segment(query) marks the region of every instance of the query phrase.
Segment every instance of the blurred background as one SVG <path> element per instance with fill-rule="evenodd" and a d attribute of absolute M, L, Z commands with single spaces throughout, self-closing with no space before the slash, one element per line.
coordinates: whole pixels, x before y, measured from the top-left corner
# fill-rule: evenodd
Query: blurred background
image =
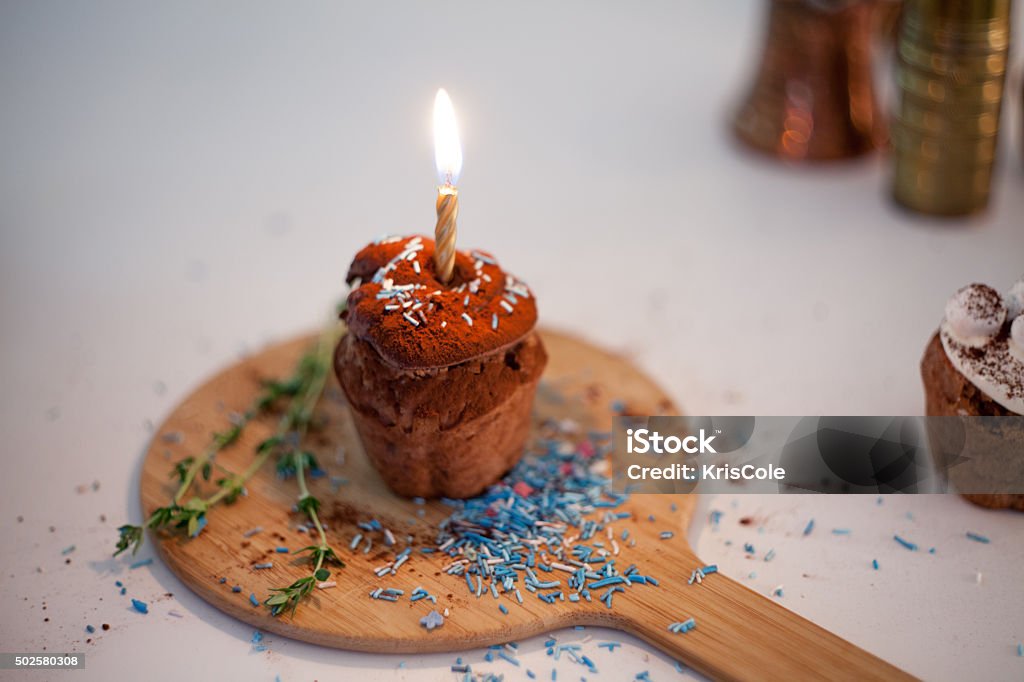
<path fill-rule="evenodd" d="M 433 93 L 445 86 L 458 116 L 465 160 L 460 187 L 459 246 L 488 249 L 537 292 L 542 325 L 567 330 L 632 357 L 693 414 L 921 414 L 924 402 L 917 364 L 952 292 L 975 280 L 1005 291 L 1024 271 L 1024 181 L 1019 48 L 1011 54 L 991 198 L 986 209 L 966 218 L 934 218 L 899 207 L 892 201 L 892 156 L 883 151 L 833 163 L 783 162 L 738 143 L 732 122 L 762 63 L 768 2 L 589 2 L 444 3 L 67 2 L 45 1 L 0 4 L 0 377 L 0 426 L 12 476 L 38 485 L 6 485 L 0 502 L 6 519 L 98 476 L 111 491 L 104 510 L 119 520 L 137 508 L 130 478 L 152 426 L 208 374 L 247 352 L 316 328 L 343 294 L 346 268 L 357 249 L 382 234 L 433 231 L 435 191 L 431 123 Z M 871 35 L 880 116 L 894 108 L 893 36 Z M 94 529 L 96 548 L 110 538 L 109 528 Z M 1011 21 L 1019 46 L 1022 22 L 1018 11 Z M 44 480 L 62 481 L 46 499 Z"/>

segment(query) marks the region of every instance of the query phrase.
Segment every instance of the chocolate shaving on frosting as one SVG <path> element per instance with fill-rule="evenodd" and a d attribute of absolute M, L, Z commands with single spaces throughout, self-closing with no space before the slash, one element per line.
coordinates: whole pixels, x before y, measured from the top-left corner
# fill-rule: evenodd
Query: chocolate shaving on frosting
<path fill-rule="evenodd" d="M 1011 338 L 1011 326 L 1018 336 L 1022 321 L 1012 319 L 1007 314 L 1007 309 L 998 293 L 985 285 L 973 284 L 958 291 L 947 304 L 945 317 L 940 328 L 940 336 L 944 350 L 956 369 L 993 400 L 1014 413 L 1024 414 L 1024 362 L 1016 352 L 1016 340 Z M 1021 311 L 1015 310 L 1018 317 Z"/>

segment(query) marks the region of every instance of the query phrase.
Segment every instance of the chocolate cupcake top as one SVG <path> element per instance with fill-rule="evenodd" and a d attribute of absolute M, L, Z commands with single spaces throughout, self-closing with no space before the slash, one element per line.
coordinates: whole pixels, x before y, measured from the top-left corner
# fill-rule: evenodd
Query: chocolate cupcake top
<path fill-rule="evenodd" d="M 346 278 L 352 287 L 344 317 L 352 334 L 370 344 L 387 363 L 402 369 L 428 369 L 454 365 L 515 344 L 528 334 L 536 324 L 537 312 L 534 297 L 525 283 L 504 271 L 490 254 L 480 251 L 456 252 L 454 272 L 450 283 L 444 284 L 437 279 L 433 266 L 434 240 L 424 236 L 384 238 L 365 247 L 354 258 Z"/>
<path fill-rule="evenodd" d="M 982 284 L 972 284 L 962 288 L 947 302 L 944 319 L 940 327 L 940 335 L 943 347 L 953 366 L 973 384 L 1006 409 L 1018 414 L 1024 414 L 1024 353 L 1021 348 L 1024 343 L 1024 311 L 1021 304 L 1022 279 L 1011 288 L 1005 298 L 992 288 Z"/>

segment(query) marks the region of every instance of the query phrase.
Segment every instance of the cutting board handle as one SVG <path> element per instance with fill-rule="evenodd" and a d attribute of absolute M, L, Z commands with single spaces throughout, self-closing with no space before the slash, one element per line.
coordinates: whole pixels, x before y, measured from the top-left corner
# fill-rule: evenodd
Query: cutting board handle
<path fill-rule="evenodd" d="M 664 577 L 658 589 L 631 590 L 630 598 L 617 601 L 616 608 L 626 620 L 622 627 L 668 653 L 695 670 L 716 680 L 912 680 L 916 678 L 814 624 L 777 603 L 720 574 L 709 575 L 701 584 L 687 585 L 688 574 L 674 579 Z M 677 635 L 667 629 L 670 623 L 695 618 L 696 628 Z"/>

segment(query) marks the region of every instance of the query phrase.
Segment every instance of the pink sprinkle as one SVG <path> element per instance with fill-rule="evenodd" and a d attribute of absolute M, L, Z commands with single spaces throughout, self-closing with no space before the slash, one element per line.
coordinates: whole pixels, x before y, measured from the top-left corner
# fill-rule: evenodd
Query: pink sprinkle
<path fill-rule="evenodd" d="M 560 468 L 562 475 L 570 475 L 573 471 L 571 463 L 563 463 Z"/>
<path fill-rule="evenodd" d="M 533 488 L 530 485 L 523 481 L 519 481 L 513 486 L 513 490 L 519 495 L 524 497 L 528 497 L 533 492 Z"/>
<path fill-rule="evenodd" d="M 578 451 L 581 456 L 587 458 L 593 457 L 595 455 L 596 451 L 593 445 L 589 440 L 584 440 L 578 447 Z"/>

